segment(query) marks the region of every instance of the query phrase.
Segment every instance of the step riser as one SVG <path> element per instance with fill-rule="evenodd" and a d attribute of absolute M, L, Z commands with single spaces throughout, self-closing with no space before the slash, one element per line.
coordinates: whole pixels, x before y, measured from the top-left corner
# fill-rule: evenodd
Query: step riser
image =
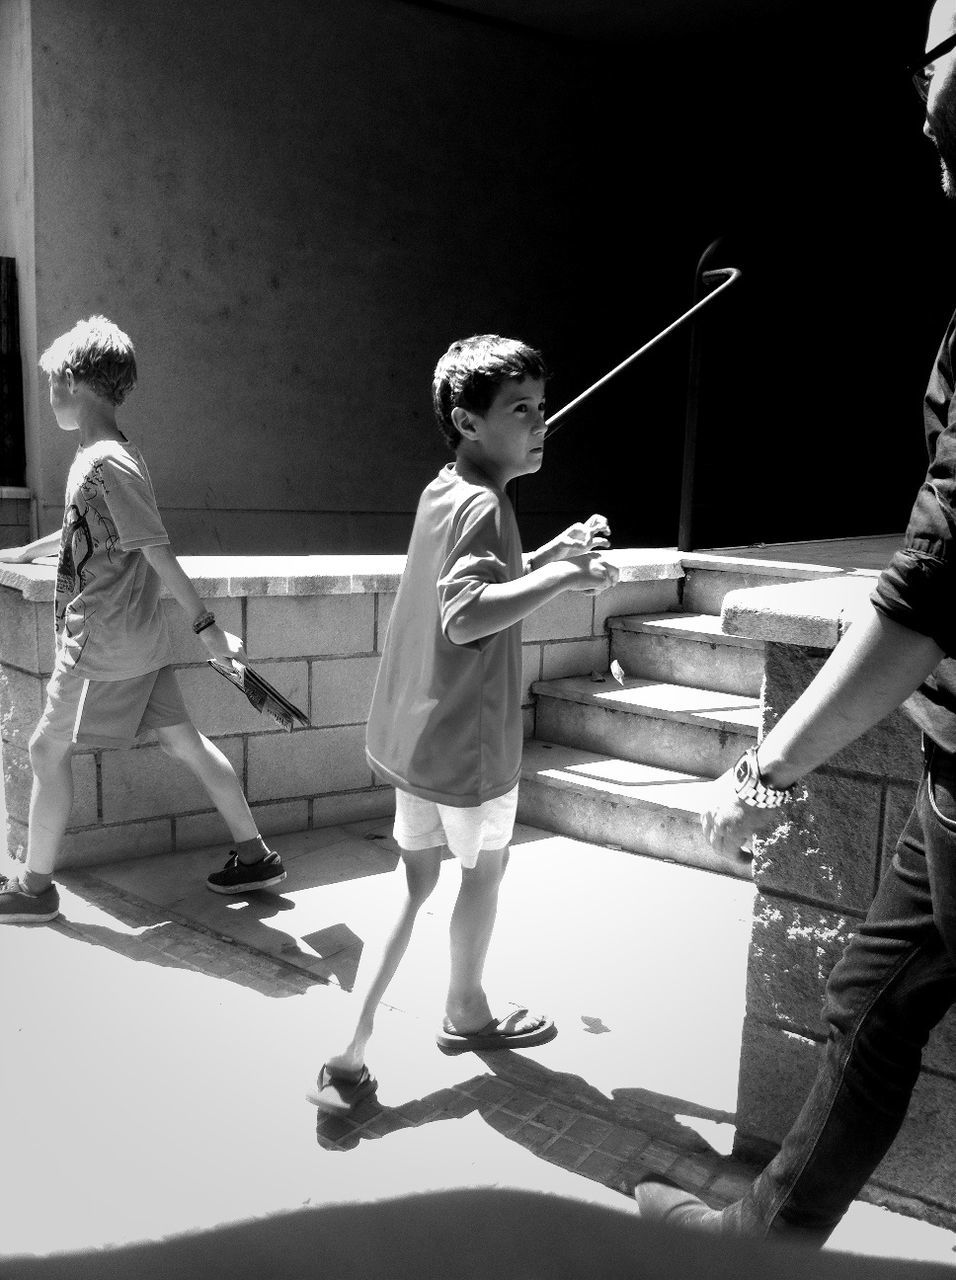
<path fill-rule="evenodd" d="M 628 852 L 662 859 L 726 874 L 734 874 L 733 869 L 715 856 L 701 834 L 698 817 L 600 795 L 583 795 L 561 788 L 552 788 L 534 778 L 522 778 L 519 793 L 518 817 L 521 822 L 593 843 L 617 847 Z M 750 871 L 742 870 L 740 878 L 747 878 Z"/>
<path fill-rule="evenodd" d="M 684 612 L 717 615 L 721 613 L 724 597 L 731 591 L 806 580 L 806 574 L 774 574 L 770 576 L 755 572 L 687 568 L 685 575 L 681 607 Z"/>
<path fill-rule="evenodd" d="M 619 661 L 625 675 L 700 688 L 759 697 L 763 675 L 764 657 L 762 649 L 684 639 L 673 635 L 657 635 L 614 628 L 611 633 L 611 656 Z"/>
<path fill-rule="evenodd" d="M 756 732 L 732 731 L 706 725 L 626 713 L 539 695 L 536 710 L 536 738 L 618 758 L 715 778 L 732 766 L 740 755 L 756 742 Z"/>

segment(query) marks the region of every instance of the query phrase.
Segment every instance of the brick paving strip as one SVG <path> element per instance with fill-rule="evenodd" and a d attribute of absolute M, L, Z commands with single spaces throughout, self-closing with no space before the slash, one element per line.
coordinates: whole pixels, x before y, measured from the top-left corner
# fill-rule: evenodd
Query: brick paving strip
<path fill-rule="evenodd" d="M 304 971 L 301 966 L 246 946 L 230 936 L 208 928 L 167 906 L 158 907 L 145 899 L 109 884 L 89 870 L 66 872 L 59 878 L 61 884 L 126 926 L 142 932 L 126 934 L 111 931 L 108 938 L 100 936 L 98 926 L 72 922 L 60 916 L 49 926 L 64 934 L 89 940 L 92 935 L 101 944 L 132 959 L 186 969 L 238 982 L 260 994 L 273 996 L 303 994 L 322 979 Z"/>
<path fill-rule="evenodd" d="M 672 1118 L 675 1104 L 683 1115 L 695 1111 L 691 1104 L 643 1095 L 646 1099 L 610 1100 L 577 1077 L 548 1071 L 514 1051 L 472 1055 L 482 1060 L 488 1072 L 393 1109 L 369 1099 L 348 1119 L 319 1117 L 317 1136 L 322 1147 L 344 1151 L 399 1130 L 478 1112 L 494 1130 L 545 1160 L 626 1194 L 645 1172 L 662 1173 L 693 1190 L 716 1208 L 732 1202 L 749 1185 L 756 1169 L 714 1151 L 698 1134 Z M 135 960 L 187 969 L 234 981 L 265 996 L 301 995 L 325 980 L 294 960 L 267 954 L 201 924 L 167 906 L 159 907 L 84 870 L 64 874 L 63 885 L 136 933 L 107 931 L 60 917 L 49 926 L 66 935 L 95 941 Z M 714 1113 L 698 1110 L 701 1116 L 714 1120 Z"/>

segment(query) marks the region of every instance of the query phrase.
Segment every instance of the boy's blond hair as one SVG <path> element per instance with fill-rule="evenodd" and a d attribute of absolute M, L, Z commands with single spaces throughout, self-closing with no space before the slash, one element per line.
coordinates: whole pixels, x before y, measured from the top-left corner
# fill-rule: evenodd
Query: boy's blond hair
<path fill-rule="evenodd" d="M 86 320 L 78 321 L 71 330 L 57 338 L 41 355 L 38 366 L 49 376 L 61 376 L 70 368 L 77 380 L 87 383 L 96 393 L 118 407 L 136 383 L 137 371 L 134 348 L 129 337 L 104 316 L 92 316 Z"/>

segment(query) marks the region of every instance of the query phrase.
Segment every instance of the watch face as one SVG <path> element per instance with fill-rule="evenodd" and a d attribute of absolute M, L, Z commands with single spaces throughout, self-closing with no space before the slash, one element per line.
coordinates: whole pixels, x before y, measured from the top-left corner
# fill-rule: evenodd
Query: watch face
<path fill-rule="evenodd" d="M 750 758 L 749 753 L 743 756 L 739 759 L 735 768 L 735 778 L 738 785 L 744 784 L 751 776 Z"/>

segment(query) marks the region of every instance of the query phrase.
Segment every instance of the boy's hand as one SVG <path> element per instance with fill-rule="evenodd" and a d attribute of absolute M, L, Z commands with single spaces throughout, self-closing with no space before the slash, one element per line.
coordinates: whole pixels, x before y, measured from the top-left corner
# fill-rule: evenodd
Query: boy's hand
<path fill-rule="evenodd" d="M 584 522 L 573 524 L 549 542 L 536 550 L 529 558 L 529 568 L 533 570 L 551 564 L 571 559 L 609 546 L 610 530 L 607 520 L 602 515 L 594 514 Z"/>
<path fill-rule="evenodd" d="M 239 637 L 225 631 L 217 625 L 212 625 L 199 632 L 199 636 L 206 645 L 211 657 L 228 666 L 235 660 L 245 664 L 247 659 L 244 647 Z"/>
<path fill-rule="evenodd" d="M 553 560 L 570 558 L 579 556 L 584 552 L 592 552 L 610 546 L 610 529 L 606 518 L 598 514 L 594 514 L 585 521 L 571 525 L 555 538 L 548 546 L 548 559 Z"/>
<path fill-rule="evenodd" d="M 13 548 L 0 548 L 0 563 L 9 563 L 14 564 L 21 563 L 22 548 L 15 547 Z"/>
<path fill-rule="evenodd" d="M 564 562 L 578 570 L 571 577 L 567 585 L 569 590 L 594 594 L 602 592 L 615 584 L 619 577 L 619 569 L 596 551 L 567 557 Z"/>

